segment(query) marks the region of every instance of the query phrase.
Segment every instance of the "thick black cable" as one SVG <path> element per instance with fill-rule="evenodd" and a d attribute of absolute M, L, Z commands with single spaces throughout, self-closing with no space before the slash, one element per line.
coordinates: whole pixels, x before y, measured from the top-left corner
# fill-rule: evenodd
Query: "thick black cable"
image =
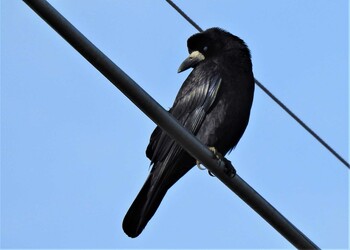
<path fill-rule="evenodd" d="M 255 78 L 255 82 L 258 87 L 259 87 L 270 97 L 284 110 L 297 122 L 307 131 L 318 141 L 327 149 L 340 161 L 347 167 L 350 169 L 350 164 L 341 156 L 330 146 L 318 135 L 308 126 L 296 115 L 285 105 L 274 95 L 263 85 L 256 79 Z M 172 7 L 192 25 L 200 32 L 204 30 L 196 23 L 186 14 L 171 0 L 166 0 Z"/>
<path fill-rule="evenodd" d="M 176 119 L 165 110 L 161 106 L 127 75 L 105 55 L 45 0 L 23 0 L 29 6 L 40 16 L 85 58 L 120 90 L 138 107 L 148 116 L 173 138 L 187 151 L 195 158 L 201 162 L 219 179 L 228 187 L 233 191 L 258 213 L 292 244 L 299 249 L 319 249 L 317 246 L 292 224 L 269 203 L 236 174 L 234 174 L 234 169 L 228 160 L 221 161 L 217 160 L 213 156 L 212 152 L 195 137 L 179 124 Z"/>

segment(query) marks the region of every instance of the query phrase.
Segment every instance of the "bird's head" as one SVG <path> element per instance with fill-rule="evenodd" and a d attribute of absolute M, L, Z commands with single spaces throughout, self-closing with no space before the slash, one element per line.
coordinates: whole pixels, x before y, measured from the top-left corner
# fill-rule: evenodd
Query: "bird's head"
<path fill-rule="evenodd" d="M 187 44 L 188 50 L 190 55 L 185 59 L 178 69 L 178 73 L 182 72 L 192 67 L 193 68 L 197 66 L 201 62 L 207 59 L 220 55 L 226 51 L 235 49 L 242 50 L 250 59 L 250 53 L 248 48 L 242 39 L 236 36 L 235 36 L 224 30 L 219 28 L 211 28 L 201 32 L 193 35 L 187 40 Z"/>

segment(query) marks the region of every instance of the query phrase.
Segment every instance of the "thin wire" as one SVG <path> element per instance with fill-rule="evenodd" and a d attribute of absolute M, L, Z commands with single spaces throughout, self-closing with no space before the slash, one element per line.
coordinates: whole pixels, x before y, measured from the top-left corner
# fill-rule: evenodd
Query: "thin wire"
<path fill-rule="evenodd" d="M 198 25 L 189 17 L 174 3 L 170 0 L 165 0 L 181 15 L 191 24 L 200 32 L 204 31 L 202 30 L 204 29 L 201 29 L 199 25 Z"/>
<path fill-rule="evenodd" d="M 297 122 L 307 131 L 318 141 L 331 153 L 341 162 L 347 167 L 350 169 L 350 164 L 341 156 L 330 146 L 318 135 L 308 126 L 296 115 L 287 107 L 263 85 L 256 79 L 255 78 L 255 82 L 258 87 L 259 87 L 271 98 L 284 110 Z M 204 31 L 202 30 L 198 24 L 197 24 L 189 17 L 171 0 L 166 0 L 173 8 L 191 24 L 200 32 Z"/>
<path fill-rule="evenodd" d="M 255 83 L 268 95 L 283 109 L 294 119 L 306 130 L 317 140 L 327 149 L 346 166 L 350 169 L 350 166 L 348 162 L 343 158 L 330 146 L 318 135 L 308 126 L 296 115 L 288 108 L 278 99 L 265 87 L 256 79 L 255 78 Z"/>

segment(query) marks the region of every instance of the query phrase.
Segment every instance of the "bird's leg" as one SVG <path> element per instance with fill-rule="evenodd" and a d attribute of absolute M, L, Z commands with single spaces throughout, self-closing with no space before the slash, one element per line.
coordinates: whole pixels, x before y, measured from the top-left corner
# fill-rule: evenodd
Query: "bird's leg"
<path fill-rule="evenodd" d="M 224 163 L 225 173 L 232 178 L 236 175 L 236 171 L 234 167 L 233 166 L 230 161 L 223 157 L 221 153 L 217 151 L 218 150 L 214 147 L 209 147 L 209 150 L 212 151 L 215 157 L 216 158 Z M 209 170 L 208 171 L 209 175 L 214 176 Z"/>
<path fill-rule="evenodd" d="M 215 147 L 209 147 L 209 150 L 213 152 L 214 156 L 220 161 L 224 161 L 225 173 L 228 175 L 232 178 L 236 175 L 236 171 L 234 167 L 233 166 L 230 161 L 224 158 L 221 153 L 219 153 Z M 208 171 L 209 175 L 214 176 L 210 171 Z"/>
<path fill-rule="evenodd" d="M 214 156 L 219 160 L 222 160 L 224 158 L 220 152 L 218 152 L 218 150 L 214 147 L 208 147 L 208 148 L 212 153 L 213 151 Z"/>
<path fill-rule="evenodd" d="M 224 158 L 220 152 L 218 152 L 218 150 L 214 147 L 208 147 L 208 149 L 212 152 L 213 152 L 214 155 L 216 159 L 219 159 L 217 160 L 222 161 Z M 213 177 L 215 177 L 215 175 L 211 172 L 208 170 L 208 174 Z"/>

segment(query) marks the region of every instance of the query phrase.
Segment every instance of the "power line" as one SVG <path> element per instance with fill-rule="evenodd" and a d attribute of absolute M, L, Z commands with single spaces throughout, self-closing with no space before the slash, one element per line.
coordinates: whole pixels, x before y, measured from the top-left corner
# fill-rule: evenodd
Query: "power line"
<path fill-rule="evenodd" d="M 331 153 L 341 162 L 347 167 L 350 169 L 350 164 L 339 154 L 330 146 L 315 132 L 307 125 L 296 115 L 285 105 L 274 95 L 260 82 L 256 79 L 255 78 L 255 82 L 258 87 L 259 87 L 271 98 L 284 110 L 297 122 L 308 132 Z M 196 23 L 186 14 L 171 0 L 166 0 L 175 10 L 200 32 L 204 30 Z"/>
<path fill-rule="evenodd" d="M 173 138 L 178 143 L 196 159 L 206 166 L 212 173 L 243 200 L 271 225 L 292 244 L 299 249 L 320 249 L 313 242 L 291 223 L 269 203 L 242 179 L 236 174 L 233 167 L 230 162 L 225 158 L 224 161 L 218 160 L 214 157 L 211 151 L 186 129 L 172 116 L 163 108 L 146 92 L 117 66 L 65 18 L 45 0 L 24 0 L 24 2 L 36 12 L 40 16 L 60 35 L 111 82 L 115 86 L 133 102 L 142 111 Z"/>
<path fill-rule="evenodd" d="M 318 135 L 308 126 L 296 115 L 287 107 L 275 96 L 264 86 L 256 79 L 255 78 L 255 83 L 268 95 L 283 109 L 296 121 L 306 130 L 317 140 L 327 149 L 346 166 L 350 169 L 350 166 L 348 162 L 343 158 L 330 146 Z"/>
<path fill-rule="evenodd" d="M 202 27 L 201 29 L 199 25 L 198 25 L 188 16 L 174 3 L 170 0 L 165 0 L 181 15 L 191 24 L 200 32 L 204 31 L 203 30 Z"/>

